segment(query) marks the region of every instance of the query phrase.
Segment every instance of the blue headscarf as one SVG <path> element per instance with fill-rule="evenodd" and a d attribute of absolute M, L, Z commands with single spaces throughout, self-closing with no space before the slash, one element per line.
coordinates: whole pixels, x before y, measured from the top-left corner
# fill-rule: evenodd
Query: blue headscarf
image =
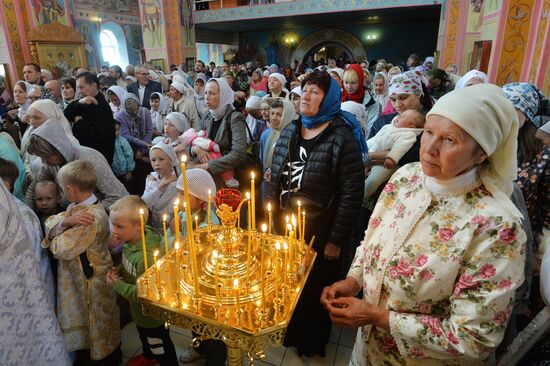
<path fill-rule="evenodd" d="M 331 77 L 331 83 L 329 89 L 320 105 L 318 113 L 312 117 L 308 117 L 301 114 L 301 121 L 303 126 L 309 129 L 314 128 L 328 121 L 332 120 L 337 116 L 343 119 L 347 125 L 352 131 L 361 148 L 361 152 L 364 154 L 368 153 L 368 149 L 364 135 L 360 124 L 354 115 L 349 112 L 341 110 L 342 91 L 335 79 Z"/>

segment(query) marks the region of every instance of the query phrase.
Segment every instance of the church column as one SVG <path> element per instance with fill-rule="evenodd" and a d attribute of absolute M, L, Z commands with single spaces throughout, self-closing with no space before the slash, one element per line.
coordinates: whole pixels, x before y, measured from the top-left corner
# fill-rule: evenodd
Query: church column
<path fill-rule="evenodd" d="M 3 28 L 2 32 L 4 33 L 7 55 L 1 61 L 9 64 L 9 74 L 12 85 L 17 80 L 22 78 L 22 72 L 24 64 L 31 61 L 31 58 L 26 36 L 30 30 L 28 12 L 25 1 L 19 0 L 2 0 L 0 11 L 0 21 Z"/>
<path fill-rule="evenodd" d="M 144 43 L 144 47 L 147 60 L 154 60 L 163 59 L 165 71 L 167 71 L 170 64 L 178 64 L 185 61 L 185 58 L 194 58 L 196 54 L 195 43 L 193 9 L 193 2 L 189 0 L 144 0 L 140 8 L 140 15 L 141 19 Z"/>

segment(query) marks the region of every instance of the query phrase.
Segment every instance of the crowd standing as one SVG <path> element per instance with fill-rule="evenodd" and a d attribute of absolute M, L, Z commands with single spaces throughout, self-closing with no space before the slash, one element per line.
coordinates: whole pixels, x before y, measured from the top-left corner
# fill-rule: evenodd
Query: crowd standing
<path fill-rule="evenodd" d="M 26 64 L 12 90 L 0 79 L 0 224 L 8 231 L 0 238 L 1 316 L 10 318 L 0 339 L 0 364 L 9 364 L 24 354 L 28 364 L 118 365 L 121 361 L 121 328 L 132 318 L 137 328 L 144 351 L 128 361 L 128 365 L 176 365 L 204 357 L 207 365 L 225 365 L 227 351 L 222 341 L 206 340 L 196 349 L 190 347 L 178 355 L 163 321 L 144 315 L 136 296 L 136 280 L 144 271 L 139 210 L 145 211 L 148 263 L 162 239 L 162 216 L 168 213 L 170 246 L 177 224 L 185 235 L 185 217 L 170 217 L 172 205 L 188 185 L 193 215 L 205 226 L 209 191 L 224 188 L 247 189 L 251 170 L 257 173 L 258 216 L 268 202 L 274 207 L 274 231 L 284 232 L 284 216 L 301 204 L 308 213 L 307 242 L 314 236 L 318 256 L 290 322 L 283 342 L 304 357 L 325 356 L 332 325 L 358 328 L 350 365 L 482 364 L 505 361 L 523 345 L 521 331 L 535 326 L 549 304 L 550 186 L 550 106 L 547 97 L 534 85 L 518 81 L 498 88 L 478 69 L 459 75 L 455 64 L 439 70 L 433 58 L 411 54 L 403 65 L 394 65 L 383 59 L 342 64 L 333 59 L 283 65 L 231 60 L 220 65 L 197 61 L 192 71 L 183 64 L 163 71 L 151 62 L 139 65 L 103 65 L 99 74 L 80 66 L 58 81 L 37 64 Z M 550 343 L 547 336 L 528 349 L 521 365 L 543 365 L 550 360 Z M 179 163 L 184 155 L 190 162 L 184 186 Z"/>

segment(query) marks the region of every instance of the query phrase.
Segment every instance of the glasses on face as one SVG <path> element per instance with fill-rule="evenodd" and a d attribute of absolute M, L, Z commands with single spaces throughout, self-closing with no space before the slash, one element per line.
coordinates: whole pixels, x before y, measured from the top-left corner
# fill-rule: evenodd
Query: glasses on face
<path fill-rule="evenodd" d="M 34 101 L 41 99 L 40 98 L 39 96 L 30 96 L 26 98 L 29 100 Z"/>

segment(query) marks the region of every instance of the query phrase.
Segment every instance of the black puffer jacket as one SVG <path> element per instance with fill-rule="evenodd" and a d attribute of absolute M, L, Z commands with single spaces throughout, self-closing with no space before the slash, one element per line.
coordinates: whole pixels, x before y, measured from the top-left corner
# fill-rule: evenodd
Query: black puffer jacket
<path fill-rule="evenodd" d="M 276 213 L 275 217 L 284 217 L 284 211 L 291 209 L 296 213 L 297 201 L 301 201 L 307 214 L 306 225 L 306 241 L 315 235 L 315 248 L 318 252 L 322 251 L 326 243 L 330 242 L 341 247 L 348 243 L 360 208 L 364 189 L 364 168 L 361 156 L 360 147 L 351 130 L 338 116 L 316 139 L 315 143 L 310 152 L 303 172 L 300 191 L 291 194 L 289 202 L 281 202 L 280 197 L 282 171 L 289 160 L 291 152 L 295 151 L 301 126 L 301 120 L 294 121 L 283 130 L 274 150 L 271 179 L 268 195 L 270 202 L 275 203 Z M 282 221 L 274 223 L 281 225 Z"/>

